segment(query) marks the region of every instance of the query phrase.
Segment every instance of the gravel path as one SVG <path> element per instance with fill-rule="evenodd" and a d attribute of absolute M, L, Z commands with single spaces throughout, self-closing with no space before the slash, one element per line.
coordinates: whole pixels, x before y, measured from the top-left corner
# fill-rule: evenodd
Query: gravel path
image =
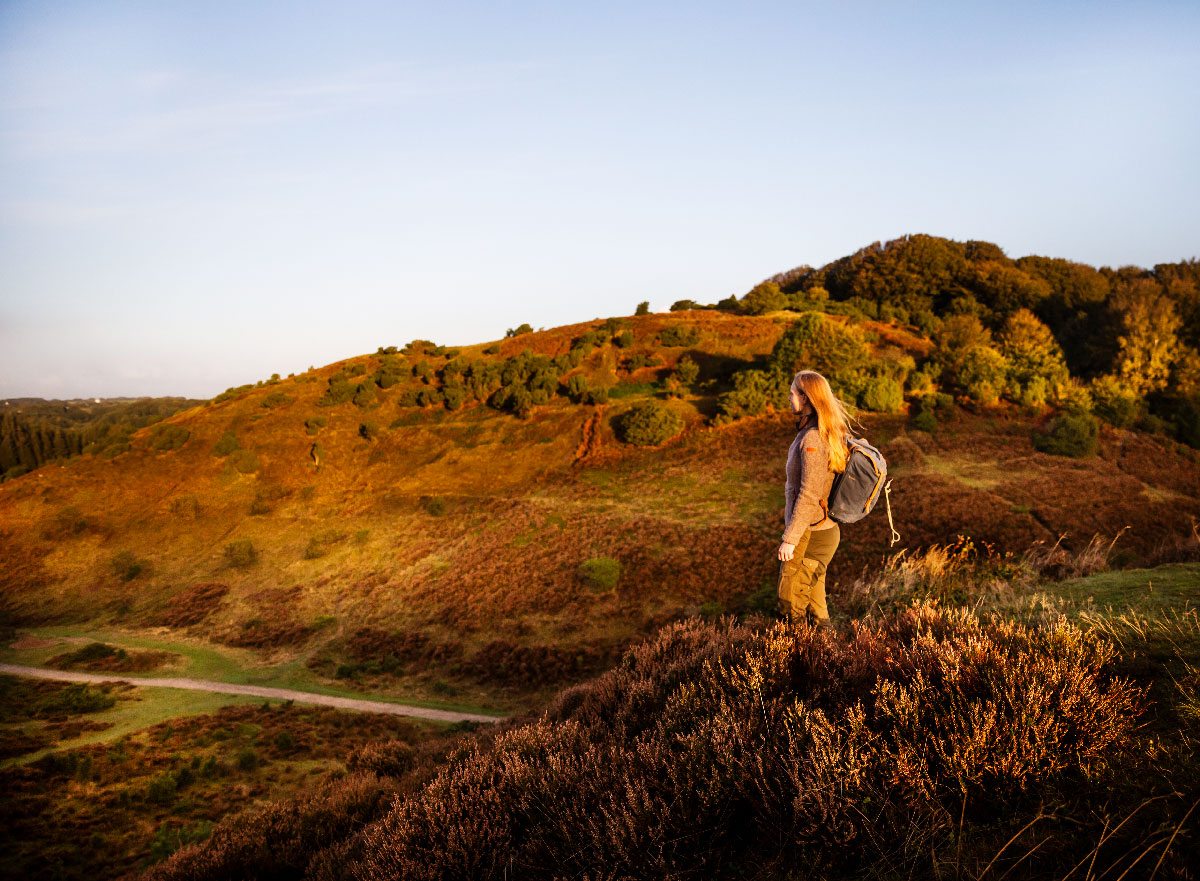
<path fill-rule="evenodd" d="M 386 702 L 343 697 L 287 689 L 173 677 L 151 678 L 77 672 L 0 663 L 0 673 L 55 680 L 90 683 L 117 681 L 143 687 L 162 687 L 230 694 L 249 695 L 367 712 L 391 714 L 449 723 L 468 721 L 486 723 L 500 722 L 503 717 L 457 712 Z"/>

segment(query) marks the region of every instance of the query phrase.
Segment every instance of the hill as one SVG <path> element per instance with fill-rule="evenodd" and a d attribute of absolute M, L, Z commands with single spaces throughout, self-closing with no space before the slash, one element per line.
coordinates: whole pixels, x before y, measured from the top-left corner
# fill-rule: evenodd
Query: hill
<path fill-rule="evenodd" d="M 747 369 L 768 375 L 781 346 L 804 320 L 824 321 L 825 337 L 855 333 L 875 366 L 927 362 L 935 345 L 915 328 L 825 313 L 748 315 L 694 310 L 585 323 L 454 350 L 423 341 L 226 393 L 133 434 L 128 451 L 111 458 L 84 456 L 0 486 L 0 578 L 6 619 L 15 624 L 94 622 L 129 630 L 165 627 L 184 638 L 259 649 L 265 658 L 301 660 L 313 675 L 435 700 L 447 680 L 473 701 L 541 689 L 604 669 L 630 642 L 685 614 L 766 609 L 772 602 L 783 462 L 792 427 L 765 398 L 760 416 L 722 418 L 723 408 Z M 1077 459 L 1042 453 L 1034 445 L 1055 410 L 935 399 L 916 398 L 903 413 L 864 415 L 865 430 L 894 464 L 892 504 L 904 546 L 914 549 L 966 539 L 1016 553 L 1036 541 L 1082 547 L 1094 534 L 1117 536 L 1129 562 L 1148 559 L 1187 535 L 1200 509 L 1200 468 L 1195 451 L 1164 438 L 1105 425 L 1092 457 Z M 830 576 L 834 594 L 887 551 L 889 530 L 882 512 L 849 529 Z M 643 447 L 621 441 L 623 415 L 649 400 L 678 415 L 684 429 L 662 445 Z M 496 400 L 513 387 L 527 391 L 527 401 Z M 697 366 L 686 387 L 677 378 L 687 361 Z"/>

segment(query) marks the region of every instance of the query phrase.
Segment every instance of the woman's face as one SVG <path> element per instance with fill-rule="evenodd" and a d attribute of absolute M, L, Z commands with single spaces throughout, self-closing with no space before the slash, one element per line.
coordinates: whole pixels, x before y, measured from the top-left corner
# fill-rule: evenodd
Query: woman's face
<path fill-rule="evenodd" d="M 812 406 L 804 392 L 793 387 L 790 393 L 790 404 L 793 414 L 798 415 L 809 415 L 812 411 Z"/>

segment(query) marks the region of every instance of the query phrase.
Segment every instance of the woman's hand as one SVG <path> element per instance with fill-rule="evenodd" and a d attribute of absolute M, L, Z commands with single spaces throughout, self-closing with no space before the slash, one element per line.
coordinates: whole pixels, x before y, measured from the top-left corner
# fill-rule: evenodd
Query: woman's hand
<path fill-rule="evenodd" d="M 779 547 L 777 555 L 779 560 L 784 562 L 789 561 L 792 559 L 795 547 L 794 544 L 783 542 Z"/>

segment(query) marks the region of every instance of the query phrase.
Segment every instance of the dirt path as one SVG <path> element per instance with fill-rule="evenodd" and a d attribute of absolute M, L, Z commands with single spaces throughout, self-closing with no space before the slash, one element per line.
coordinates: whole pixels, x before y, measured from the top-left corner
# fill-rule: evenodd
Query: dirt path
<path fill-rule="evenodd" d="M 252 696 L 328 706 L 345 709 L 412 717 L 441 722 L 451 723 L 467 721 L 489 723 L 501 721 L 503 717 L 448 711 L 402 704 L 343 697 L 287 689 L 173 677 L 151 678 L 77 672 L 0 663 L 0 673 L 46 679 L 88 683 L 115 681 L 146 687 L 161 687 Z"/>

